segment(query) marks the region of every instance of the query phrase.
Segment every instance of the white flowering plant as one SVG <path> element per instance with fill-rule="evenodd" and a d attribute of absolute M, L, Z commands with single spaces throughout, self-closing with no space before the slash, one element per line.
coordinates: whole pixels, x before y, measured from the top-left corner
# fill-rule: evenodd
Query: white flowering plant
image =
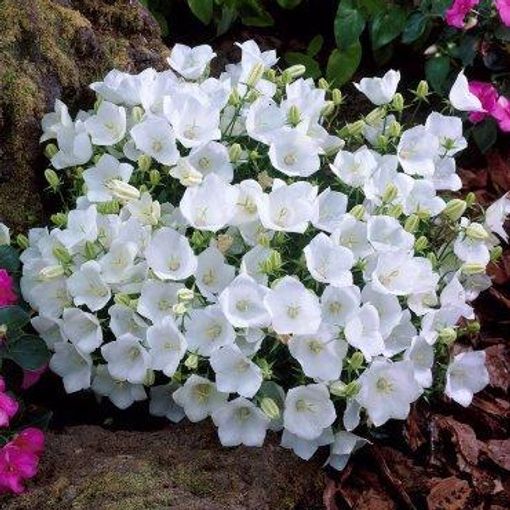
<path fill-rule="evenodd" d="M 359 435 L 392 419 L 405 419 L 415 399 L 439 390 L 464 406 L 489 382 L 483 352 L 465 352 L 450 360 L 451 346 L 459 334 L 477 329 L 470 301 L 491 284 L 485 266 L 500 253 L 498 237 L 506 238 L 502 225 L 510 203 L 505 196 L 484 213 L 471 195 L 465 201 L 453 196 L 461 187 L 454 156 L 466 147 L 460 118 L 432 112 L 423 124 L 405 123 L 407 105 L 397 89 L 401 75 L 393 70 L 381 78 L 366 78 L 354 85 L 377 106 L 366 117 L 351 123 L 341 122 L 343 97 L 340 91 L 302 77 L 303 65 L 279 71 L 275 51 L 262 51 L 252 40 L 240 44 L 241 62 L 228 65 L 218 78 L 208 77 L 209 63 L 215 55 L 210 47 L 174 46 L 167 71 L 148 69 L 135 76 L 114 70 L 91 87 L 99 96 L 93 111 L 79 112 L 74 121 L 61 101 L 43 120 L 43 140 L 52 165 L 45 173 L 51 189 L 61 194 L 69 209 L 52 217 L 54 227 L 32 229 L 24 242 L 22 292 L 37 313 L 31 321 L 53 353 L 49 367 L 62 377 L 67 393 L 90 389 L 122 409 L 149 397 L 151 413 L 177 422 L 185 416 L 194 423 L 211 416 L 223 445 L 261 446 L 268 430 L 283 430 L 282 445 L 308 460 L 320 446 L 330 445 L 329 464 L 341 470 L 350 453 L 368 441 Z M 416 89 L 412 101 L 426 103 L 426 83 Z"/>

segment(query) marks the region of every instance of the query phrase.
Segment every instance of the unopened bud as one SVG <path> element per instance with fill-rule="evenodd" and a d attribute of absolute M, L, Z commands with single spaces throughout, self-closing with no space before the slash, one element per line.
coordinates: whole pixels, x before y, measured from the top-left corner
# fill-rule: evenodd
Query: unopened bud
<path fill-rule="evenodd" d="M 229 104 L 233 106 L 237 106 L 240 104 L 241 100 L 241 98 L 237 89 L 233 89 L 229 97 L 228 102 Z"/>
<path fill-rule="evenodd" d="M 434 252 L 429 252 L 428 254 L 427 252 L 426 258 L 429 260 L 433 267 L 434 267 L 437 265 L 438 259 L 437 261 L 437 257 Z"/>
<path fill-rule="evenodd" d="M 53 266 L 48 266 L 44 268 L 39 271 L 39 278 L 44 281 L 48 281 L 53 279 L 58 278 L 64 275 L 64 268 L 60 265 L 51 265 Z"/>
<path fill-rule="evenodd" d="M 461 218 L 465 211 L 468 204 L 463 200 L 459 199 L 451 199 L 447 204 L 443 211 L 443 215 L 447 217 L 452 221 L 456 221 Z"/>
<path fill-rule="evenodd" d="M 321 115 L 324 117 L 327 117 L 331 115 L 335 110 L 335 105 L 333 101 L 326 101 L 325 105 L 324 106 L 321 111 Z"/>
<path fill-rule="evenodd" d="M 347 124 L 347 126 L 346 127 L 349 135 L 354 137 L 359 136 L 362 134 L 365 126 L 364 120 L 360 120 L 353 123 Z"/>
<path fill-rule="evenodd" d="M 65 226 L 67 222 L 67 216 L 65 213 L 60 212 L 58 213 L 52 214 L 50 218 L 53 224 L 54 224 L 60 228 Z"/>
<path fill-rule="evenodd" d="M 383 203 L 391 203 L 398 195 L 398 188 L 392 183 L 391 183 L 387 185 L 385 190 L 381 198 Z"/>
<path fill-rule="evenodd" d="M 490 251 L 490 259 L 492 262 L 496 262 L 497 261 L 501 258 L 503 251 L 502 247 L 500 246 L 494 246 Z"/>
<path fill-rule="evenodd" d="M 406 220 L 404 226 L 404 228 L 407 232 L 412 233 L 416 232 L 419 226 L 420 222 L 420 218 L 415 214 L 411 214 Z"/>
<path fill-rule="evenodd" d="M 277 403 L 273 399 L 268 397 L 263 397 L 260 404 L 261 409 L 267 417 L 271 420 L 276 420 L 280 417 L 281 413 L 280 409 Z"/>
<path fill-rule="evenodd" d="M 401 93 L 396 93 L 394 97 L 393 96 L 392 105 L 393 109 L 398 112 L 402 112 L 404 109 L 404 99 Z"/>
<path fill-rule="evenodd" d="M 473 275 L 483 273 L 485 272 L 485 267 L 483 264 L 477 263 L 466 263 L 462 265 L 461 270 L 464 274 L 469 275 Z"/>
<path fill-rule="evenodd" d="M 139 106 L 134 106 L 131 112 L 131 117 L 134 123 L 139 123 L 141 120 L 144 114 L 144 112 L 143 108 Z"/>
<path fill-rule="evenodd" d="M 400 204 L 396 204 L 388 208 L 387 213 L 388 215 L 397 219 L 403 214 L 403 206 Z"/>
<path fill-rule="evenodd" d="M 183 288 L 178 290 L 177 295 L 178 301 L 183 302 L 189 302 L 193 300 L 194 298 L 194 294 L 193 290 L 187 288 Z"/>
<path fill-rule="evenodd" d="M 293 126 L 294 126 L 298 125 L 301 119 L 301 115 L 299 109 L 296 105 L 292 105 L 289 109 L 287 116 L 288 123 Z"/>
<path fill-rule="evenodd" d="M 362 220 L 365 215 L 366 211 L 364 206 L 360 204 L 358 204 L 353 207 L 349 212 L 352 216 L 358 220 Z"/>
<path fill-rule="evenodd" d="M 336 396 L 344 398 L 352 398 L 358 393 L 359 389 L 359 383 L 356 381 L 351 381 L 350 383 L 346 384 L 341 381 L 334 381 L 330 386 L 330 393 Z"/>
<path fill-rule="evenodd" d="M 144 154 L 139 157 L 137 161 L 138 167 L 142 172 L 147 172 L 150 170 L 152 163 L 152 159 L 149 155 Z"/>
<path fill-rule="evenodd" d="M 349 358 L 348 362 L 350 366 L 353 370 L 359 370 L 362 366 L 364 361 L 364 357 L 363 354 L 359 351 L 355 351 L 357 352 L 354 352 L 350 359 Z"/>
<path fill-rule="evenodd" d="M 330 85 L 329 84 L 327 80 L 323 78 L 320 78 L 318 81 L 318 88 L 319 88 L 323 90 L 328 90 Z"/>
<path fill-rule="evenodd" d="M 44 152 L 45 156 L 49 159 L 51 159 L 57 154 L 58 150 L 57 146 L 55 144 L 51 143 L 50 143 L 45 147 Z"/>
<path fill-rule="evenodd" d="M 466 195 L 465 199 L 467 206 L 470 207 L 475 204 L 477 200 L 476 195 L 474 192 L 470 192 Z"/>
<path fill-rule="evenodd" d="M 343 96 L 341 90 L 337 88 L 336 88 L 332 90 L 332 99 L 333 103 L 337 106 L 339 106 L 342 104 L 343 100 Z"/>
<path fill-rule="evenodd" d="M 274 83 L 276 81 L 276 77 L 277 75 L 275 70 L 273 69 L 267 69 L 264 74 L 265 79 Z"/>
<path fill-rule="evenodd" d="M 249 159 L 253 161 L 260 159 L 260 155 L 258 151 L 256 150 L 251 150 L 248 155 Z"/>
<path fill-rule="evenodd" d="M 85 241 L 84 253 L 87 260 L 92 260 L 96 258 L 97 253 L 97 249 L 94 243 L 90 241 Z"/>
<path fill-rule="evenodd" d="M 150 369 L 146 371 L 145 379 L 144 377 L 143 383 L 145 386 L 149 386 L 149 387 L 153 385 L 155 381 L 155 371 Z"/>
<path fill-rule="evenodd" d="M 131 299 L 130 299 L 129 295 L 123 293 L 119 293 L 114 295 L 114 302 L 119 305 L 124 305 L 122 306 L 130 307 L 131 303 Z"/>
<path fill-rule="evenodd" d="M 450 345 L 455 342 L 455 341 L 457 337 L 457 333 L 455 329 L 451 327 L 448 327 L 443 329 L 438 333 L 438 337 L 441 342 L 447 345 Z"/>
<path fill-rule="evenodd" d="M 235 143 L 230 146 L 229 151 L 229 158 L 232 163 L 238 162 L 242 155 L 242 148 L 240 144 L 239 143 Z"/>
<path fill-rule="evenodd" d="M 383 108 L 378 107 L 371 111 L 365 118 L 366 123 L 373 126 L 377 125 L 381 122 L 385 115 L 385 112 Z"/>
<path fill-rule="evenodd" d="M 50 186 L 54 191 L 57 190 L 60 185 L 60 180 L 58 176 L 54 170 L 49 168 L 45 170 L 44 175 L 46 180 Z"/>
<path fill-rule="evenodd" d="M 415 250 L 419 252 L 423 251 L 424 250 L 428 247 L 429 243 L 428 239 L 424 236 L 420 236 L 416 241 L 414 245 Z"/>
<path fill-rule="evenodd" d="M 252 66 L 247 78 L 246 83 L 249 87 L 254 87 L 257 83 L 262 77 L 264 72 L 264 66 L 260 61 Z"/>
<path fill-rule="evenodd" d="M 478 334 L 481 328 L 480 324 L 477 320 L 473 320 L 468 322 L 466 328 L 468 333 L 471 334 Z"/>
<path fill-rule="evenodd" d="M 118 214 L 120 210 L 120 205 L 118 201 L 117 200 L 113 200 L 111 201 L 98 203 L 96 207 L 97 207 L 97 211 L 101 214 L 107 215 L 112 214 Z"/>
<path fill-rule="evenodd" d="M 188 356 L 184 362 L 184 364 L 187 368 L 191 370 L 195 370 L 198 366 L 199 359 L 197 355 L 192 353 L 188 355 Z"/>
<path fill-rule="evenodd" d="M 105 183 L 105 187 L 111 192 L 114 197 L 122 202 L 127 202 L 139 199 L 140 195 L 140 191 L 133 186 L 119 179 L 113 179 Z"/>
<path fill-rule="evenodd" d="M 465 230 L 466 236 L 471 239 L 483 241 L 489 237 L 488 233 L 482 225 L 478 223 L 471 223 Z"/>
<path fill-rule="evenodd" d="M 293 79 L 299 78 L 301 76 L 306 72 L 306 68 L 304 65 L 300 64 L 296 64 L 291 66 L 284 71 L 285 72 L 289 74 Z"/>
<path fill-rule="evenodd" d="M 65 265 L 69 264 L 72 262 L 72 258 L 68 251 L 63 247 L 61 246 L 58 246 L 54 247 L 52 252 L 56 259 L 60 262 Z"/>
<path fill-rule="evenodd" d="M 152 186 L 156 186 L 160 183 L 161 177 L 161 175 L 159 171 L 155 169 L 151 169 L 149 173 L 149 179 L 150 183 Z"/>
<path fill-rule="evenodd" d="M 182 302 L 180 302 L 173 305 L 172 310 L 175 315 L 180 316 L 185 315 L 187 311 L 187 307 L 186 303 Z"/>
<path fill-rule="evenodd" d="M 29 246 L 29 242 L 28 238 L 24 235 L 22 234 L 18 234 L 16 238 L 16 242 L 19 247 L 24 250 L 28 248 Z"/>
<path fill-rule="evenodd" d="M 421 80 L 418 85 L 416 91 L 416 96 L 420 99 L 425 100 L 427 97 L 429 93 L 429 86 L 427 81 L 425 80 Z"/>
<path fill-rule="evenodd" d="M 387 132 L 389 136 L 393 138 L 397 138 L 400 137 L 402 131 L 402 127 L 400 123 L 397 121 L 393 121 L 389 126 Z"/>

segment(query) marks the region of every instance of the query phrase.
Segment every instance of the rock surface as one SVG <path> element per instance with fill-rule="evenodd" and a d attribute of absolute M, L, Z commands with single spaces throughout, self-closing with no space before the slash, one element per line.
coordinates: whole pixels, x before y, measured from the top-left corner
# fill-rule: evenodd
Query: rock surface
<path fill-rule="evenodd" d="M 3 0 L 0 4 L 0 220 L 18 230 L 39 222 L 43 215 L 42 201 L 44 184 L 41 177 L 46 164 L 39 143 L 41 117 L 47 111 L 52 109 L 56 98 L 61 98 L 73 109 L 90 105 L 94 98 L 87 86 L 113 68 L 136 72 L 150 66 L 164 68 L 168 49 L 161 43 L 159 26 L 137 0 Z"/>
<path fill-rule="evenodd" d="M 262 448 L 221 448 L 212 427 L 186 423 L 155 432 L 111 432 L 96 426 L 84 426 L 70 427 L 61 433 L 49 432 L 40 472 L 23 496 L 0 499 L 0 507 L 4 510 L 32 510 L 38 508 L 46 510 L 268 510 L 311 510 L 321 508 L 322 473 L 317 464 L 303 462 L 290 452 L 279 447 L 271 440 Z"/>

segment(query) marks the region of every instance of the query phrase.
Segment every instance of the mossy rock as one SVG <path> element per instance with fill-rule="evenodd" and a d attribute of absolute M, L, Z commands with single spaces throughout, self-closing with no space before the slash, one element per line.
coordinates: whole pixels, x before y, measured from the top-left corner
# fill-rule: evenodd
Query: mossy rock
<path fill-rule="evenodd" d="M 46 163 L 39 141 L 40 133 L 40 121 L 44 113 L 52 109 L 56 98 L 60 98 L 75 110 L 91 106 L 94 97 L 87 85 L 101 77 L 113 67 L 134 73 L 151 66 L 161 70 L 170 51 L 162 44 L 158 24 L 136 0 L 0 0 L 0 219 L 18 231 L 42 222 L 44 218 L 44 202 L 51 204 L 51 196 L 47 197 L 44 191 L 43 173 Z"/>
<path fill-rule="evenodd" d="M 96 426 L 71 427 L 62 433 L 49 433 L 40 471 L 35 479 L 29 483 L 29 490 L 21 496 L 7 496 L 0 500 L 2 510 L 32 510 L 36 508 L 47 510 L 296 510 L 312 510 L 322 508 L 321 493 L 324 482 L 319 463 L 302 461 L 289 451 L 277 446 L 275 437 L 270 438 L 262 448 L 222 448 L 212 427 L 203 422 L 199 424 L 182 423 L 157 432 L 111 432 Z"/>

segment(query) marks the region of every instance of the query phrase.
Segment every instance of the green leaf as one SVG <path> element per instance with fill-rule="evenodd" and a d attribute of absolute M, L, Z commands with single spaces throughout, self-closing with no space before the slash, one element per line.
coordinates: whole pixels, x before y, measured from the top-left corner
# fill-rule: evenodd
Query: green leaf
<path fill-rule="evenodd" d="M 487 119 L 481 123 L 474 126 L 472 130 L 473 137 L 478 147 L 482 153 L 486 153 L 494 144 L 497 140 L 498 134 L 498 128 L 496 122 L 492 119 Z"/>
<path fill-rule="evenodd" d="M 4 357 L 12 360 L 22 368 L 28 370 L 36 370 L 42 367 L 50 359 L 50 354 L 44 341 L 35 335 L 24 335 L 14 342 L 8 344 L 7 348 L 4 352 Z"/>
<path fill-rule="evenodd" d="M 30 321 L 30 317 L 28 313 L 19 306 L 15 305 L 0 308 L 0 325 L 6 325 L 9 335 L 11 330 L 18 330 L 24 327 Z"/>
<path fill-rule="evenodd" d="M 507 27 L 503 25 L 500 25 L 495 29 L 494 33 L 495 37 L 502 41 L 506 42 L 510 42 L 510 27 Z"/>
<path fill-rule="evenodd" d="M 203 23 L 207 25 L 211 22 L 213 13 L 213 0 L 188 0 L 188 4 L 191 10 L 196 17 Z"/>
<path fill-rule="evenodd" d="M 402 43 L 409 44 L 414 42 L 422 36 L 427 26 L 428 18 L 421 12 L 418 11 L 411 14 L 406 23 L 402 36 Z"/>
<path fill-rule="evenodd" d="M 238 0 L 238 8 L 241 18 L 242 23 L 248 26 L 265 27 L 274 26 L 274 20 L 270 14 L 263 6 L 259 0 Z"/>
<path fill-rule="evenodd" d="M 290 65 L 303 64 L 306 68 L 305 77 L 310 77 L 315 79 L 321 77 L 322 73 L 320 67 L 318 63 L 314 58 L 309 55 L 304 53 L 294 52 L 287 52 L 284 56 L 286 61 Z"/>
<path fill-rule="evenodd" d="M 357 4 L 360 10 L 365 18 L 371 18 L 375 16 L 383 11 L 387 5 L 385 0 L 358 0 Z"/>
<path fill-rule="evenodd" d="M 433 90 L 441 94 L 446 93 L 446 83 L 450 68 L 450 59 L 446 56 L 439 56 L 431 59 L 426 62 L 425 69 L 426 78 Z"/>
<path fill-rule="evenodd" d="M 405 10 L 397 6 L 390 6 L 388 10 L 377 15 L 372 22 L 371 29 L 372 47 L 376 50 L 388 44 L 398 37 L 402 32 L 404 28 L 407 16 Z"/>
<path fill-rule="evenodd" d="M 277 0 L 277 2 L 279 6 L 285 9 L 292 9 L 298 6 L 302 1 L 303 0 Z"/>
<path fill-rule="evenodd" d="M 12 273 L 17 272 L 20 266 L 18 251 L 10 245 L 0 245 L 0 268 L 6 269 L 8 272 Z"/>
<path fill-rule="evenodd" d="M 169 29 L 167 21 L 165 17 L 162 13 L 153 10 L 152 14 L 158 23 L 160 27 L 162 37 L 165 37 L 169 35 Z"/>
<path fill-rule="evenodd" d="M 230 28 L 237 17 L 238 13 L 235 8 L 224 5 L 221 12 L 221 16 L 217 24 L 217 28 L 216 35 L 219 36 L 225 34 Z"/>
<path fill-rule="evenodd" d="M 337 49 L 333 50 L 328 60 L 326 73 L 328 81 L 334 86 L 338 87 L 344 84 L 352 77 L 359 65 L 361 60 L 362 50 L 360 42 L 358 41 L 344 51 Z"/>
<path fill-rule="evenodd" d="M 354 44 L 359 38 L 365 26 L 365 20 L 360 11 L 353 7 L 347 2 L 341 1 L 338 8 L 334 23 L 334 32 L 337 45 L 341 50 L 345 50 Z"/>
<path fill-rule="evenodd" d="M 308 45 L 307 50 L 307 54 L 311 57 L 312 57 L 316 56 L 321 49 L 324 43 L 324 39 L 322 35 L 318 34 L 312 39 Z"/>

